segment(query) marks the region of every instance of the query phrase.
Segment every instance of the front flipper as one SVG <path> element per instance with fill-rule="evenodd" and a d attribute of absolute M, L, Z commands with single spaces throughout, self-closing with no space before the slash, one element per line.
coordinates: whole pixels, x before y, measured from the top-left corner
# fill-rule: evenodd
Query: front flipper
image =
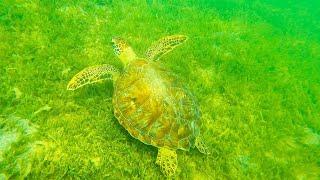
<path fill-rule="evenodd" d="M 183 43 L 188 39 L 187 36 L 181 35 L 171 35 L 173 36 L 168 36 L 161 39 L 156 42 L 148 49 L 146 53 L 146 57 L 150 60 L 157 60 L 162 56 L 165 54 L 166 54 L 175 48 Z"/>
<path fill-rule="evenodd" d="M 177 168 L 177 156 L 176 152 L 167 148 L 163 147 L 164 148 L 159 148 L 156 163 L 157 164 L 159 165 L 162 172 L 165 176 L 170 176 L 174 174 Z"/>
<path fill-rule="evenodd" d="M 85 85 L 94 83 L 99 82 L 105 80 L 111 79 L 118 75 L 118 70 L 112 66 L 111 65 L 103 64 L 105 65 L 101 65 L 89 67 L 84 69 L 75 75 L 69 82 L 67 86 L 67 90 L 75 90 Z M 111 73 L 111 76 L 105 76 L 109 74 L 110 75 Z"/>

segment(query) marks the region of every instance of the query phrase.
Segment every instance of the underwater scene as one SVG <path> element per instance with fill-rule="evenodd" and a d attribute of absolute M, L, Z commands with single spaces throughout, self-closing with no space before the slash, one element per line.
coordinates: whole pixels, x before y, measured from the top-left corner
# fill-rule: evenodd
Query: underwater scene
<path fill-rule="evenodd" d="M 15 179 L 193 179 L 320 179 L 320 0 L 254 0 L 250 1 L 238 0 L 93 0 L 58 1 L 50 0 L 0 0 L 0 180 Z"/>

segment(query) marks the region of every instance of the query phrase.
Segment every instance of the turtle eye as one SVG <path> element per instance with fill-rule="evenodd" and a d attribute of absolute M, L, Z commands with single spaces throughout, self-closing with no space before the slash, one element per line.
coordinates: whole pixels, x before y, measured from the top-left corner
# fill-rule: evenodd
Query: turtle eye
<path fill-rule="evenodd" d="M 131 101 L 136 102 L 137 98 L 135 97 L 133 97 L 132 96 Z"/>

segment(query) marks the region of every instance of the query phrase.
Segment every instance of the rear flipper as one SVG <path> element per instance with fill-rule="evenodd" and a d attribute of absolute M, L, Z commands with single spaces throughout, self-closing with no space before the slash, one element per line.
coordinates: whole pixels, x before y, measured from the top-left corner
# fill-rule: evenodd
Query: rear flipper
<path fill-rule="evenodd" d="M 176 171 L 178 165 L 177 162 L 177 156 L 176 152 L 167 148 L 163 147 L 164 148 L 159 148 L 156 163 L 157 164 L 159 165 L 162 172 L 165 176 L 172 176 Z"/>
<path fill-rule="evenodd" d="M 198 136 L 195 141 L 195 145 L 200 152 L 204 154 L 208 154 L 206 155 L 210 154 L 210 153 L 208 148 L 200 136 Z"/>
<path fill-rule="evenodd" d="M 89 67 L 84 69 L 75 75 L 69 82 L 67 86 L 67 90 L 75 90 L 85 85 L 94 83 L 99 82 L 105 80 L 109 80 L 113 79 L 119 75 L 117 74 L 119 74 L 117 69 L 110 65 L 104 64 L 105 65 L 101 65 Z"/>

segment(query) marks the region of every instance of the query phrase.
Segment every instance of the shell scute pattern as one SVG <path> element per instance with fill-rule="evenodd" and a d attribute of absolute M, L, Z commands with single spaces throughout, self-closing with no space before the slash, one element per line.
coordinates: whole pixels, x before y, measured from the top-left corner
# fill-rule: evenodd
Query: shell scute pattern
<path fill-rule="evenodd" d="M 131 135 L 144 143 L 159 147 L 167 146 L 173 149 L 179 149 L 188 150 L 194 142 L 195 137 L 197 136 L 198 122 L 189 122 L 192 121 L 198 121 L 199 112 L 196 108 L 193 100 L 189 95 L 175 79 L 171 74 L 156 65 L 142 59 L 131 63 L 116 83 L 115 94 L 114 92 L 113 101 L 115 109 L 115 115 L 119 121 Z"/>

